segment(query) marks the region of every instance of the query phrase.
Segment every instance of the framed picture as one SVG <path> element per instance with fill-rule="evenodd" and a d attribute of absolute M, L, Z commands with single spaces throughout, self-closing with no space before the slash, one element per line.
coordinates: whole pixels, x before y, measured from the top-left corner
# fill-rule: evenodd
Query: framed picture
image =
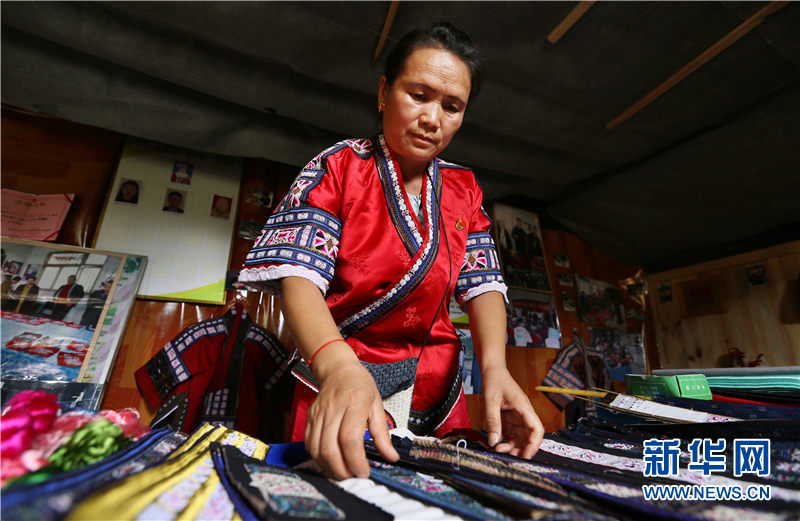
<path fill-rule="evenodd" d="M 143 256 L 25 240 L 3 238 L 3 250 L 22 263 L 25 279 L 4 289 L 0 319 L 0 352 L 2 356 L 0 371 L 3 388 L 39 388 L 38 383 L 59 384 L 90 384 L 89 396 L 94 396 L 98 403 L 90 404 L 83 400 L 81 406 L 98 406 L 106 384 L 147 263 L 147 258 Z M 69 385 L 70 392 L 79 392 L 82 385 Z"/>
<path fill-rule="evenodd" d="M 717 274 L 690 280 L 680 281 L 678 285 L 680 296 L 680 303 L 683 316 L 688 317 L 723 313 L 727 312 L 727 307 L 723 281 L 721 275 Z"/>
<path fill-rule="evenodd" d="M 578 275 L 577 280 L 578 304 L 578 315 L 579 319 L 591 325 L 600 327 L 625 331 L 627 326 L 625 312 L 622 300 L 622 290 L 612 284 Z"/>
<path fill-rule="evenodd" d="M 643 339 L 643 335 L 639 333 L 624 333 L 596 328 L 590 328 L 591 344 L 591 349 L 601 357 L 609 373 L 610 379 L 614 381 L 624 381 L 627 374 L 647 374 L 647 367 Z"/>
<path fill-rule="evenodd" d="M 506 284 L 513 287 L 546 292 L 551 291 L 549 278 L 545 262 L 544 252 L 538 218 L 536 214 L 501 204 L 495 202 L 493 206 L 494 220 L 498 250 Z"/>
<path fill-rule="evenodd" d="M 749 285 L 754 287 L 759 286 L 763 286 L 767 284 L 767 277 L 766 268 L 762 263 L 757 265 L 750 266 L 746 268 L 747 276 L 747 280 Z"/>
<path fill-rule="evenodd" d="M 507 307 L 507 345 L 523 347 L 549 347 L 560 348 L 560 334 L 555 302 L 553 296 L 539 292 L 510 288 L 508 292 L 509 303 Z"/>
<path fill-rule="evenodd" d="M 236 214 L 242 170 L 241 159 L 203 153 L 129 137 L 126 142 L 113 179 L 110 192 L 93 246 L 102 250 L 135 252 L 149 258 L 139 291 L 139 296 L 152 299 L 213 304 L 224 304 L 226 273 L 228 269 L 235 224 L 231 216 Z M 139 188 L 134 202 L 132 194 L 135 190 L 132 181 Z M 127 201 L 118 201 L 117 196 L 124 196 L 129 193 Z"/>

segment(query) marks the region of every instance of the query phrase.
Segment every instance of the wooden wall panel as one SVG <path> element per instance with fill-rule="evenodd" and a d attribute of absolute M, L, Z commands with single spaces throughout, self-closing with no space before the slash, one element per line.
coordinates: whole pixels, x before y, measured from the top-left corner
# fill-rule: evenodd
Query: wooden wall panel
<path fill-rule="evenodd" d="M 751 361 L 763 352 L 763 364 L 773 366 L 800 365 L 800 296 L 798 292 L 798 275 L 800 271 L 800 240 L 778 246 L 652 275 L 647 278 L 651 289 L 651 306 L 654 311 L 654 319 L 660 357 L 664 368 L 701 368 L 730 366 L 728 349 L 736 348 L 746 353 L 745 361 Z M 682 315 L 680 304 L 681 293 L 678 286 L 683 281 L 693 280 L 708 275 L 721 275 L 726 296 L 727 312 L 716 314 L 688 317 Z M 763 263 L 766 269 L 767 285 L 751 286 L 747 280 L 747 267 Z M 671 286 L 673 298 L 671 302 L 661 302 L 658 296 L 658 287 L 663 284 Z"/>
<path fill-rule="evenodd" d="M 533 407 L 543 424 L 546 432 L 553 432 L 565 426 L 564 415 L 542 392 L 533 389 L 540 384 L 552 364 L 559 350 L 544 348 L 524 348 L 512 346 L 506 348 L 507 363 L 511 374 L 526 394 L 530 397 Z M 483 395 L 466 395 L 467 403 L 473 428 L 477 430 L 485 429 L 485 410 L 483 400 Z"/>
<path fill-rule="evenodd" d="M 622 263 L 603 254 L 577 236 L 568 232 L 551 230 L 542 231 L 548 269 L 557 304 L 557 312 L 562 333 L 562 345 L 567 345 L 572 341 L 573 335 L 578 334 L 588 344 L 590 337 L 588 324 L 579 320 L 577 312 L 565 310 L 561 292 L 570 292 L 577 307 L 578 301 L 576 287 L 558 286 L 558 273 L 569 273 L 574 277 L 580 275 L 614 284 L 638 274 L 644 282 L 645 276 L 643 269 L 639 266 Z M 649 338 L 645 330 L 645 349 L 649 369 L 659 368 L 660 364 L 654 338 Z M 643 326 L 647 328 L 649 320 L 644 323 L 637 320 L 627 319 L 627 328 L 628 332 L 642 332 Z M 556 254 L 568 255 L 570 264 L 569 268 L 555 267 L 554 258 Z M 623 291 L 624 298 L 623 303 L 626 309 L 640 307 Z M 646 310 L 649 318 L 649 309 Z"/>
<path fill-rule="evenodd" d="M 85 247 L 90 246 L 94 236 L 99 217 L 125 137 L 120 134 L 59 119 L 26 113 L 4 106 L 2 110 L 2 187 L 34 194 L 75 193 L 75 198 L 56 243 Z"/>

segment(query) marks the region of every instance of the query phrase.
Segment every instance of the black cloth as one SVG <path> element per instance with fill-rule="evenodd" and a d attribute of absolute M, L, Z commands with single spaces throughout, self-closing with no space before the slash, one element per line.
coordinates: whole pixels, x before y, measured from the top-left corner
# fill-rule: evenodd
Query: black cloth
<path fill-rule="evenodd" d="M 292 520 L 296 521 L 326 519 L 390 521 L 394 517 L 377 507 L 345 491 L 324 477 L 305 470 L 276 467 L 257 459 L 246 456 L 233 446 L 211 443 L 212 453 L 221 454 L 224 465 L 224 472 L 228 482 L 238 495 L 261 520 Z"/>

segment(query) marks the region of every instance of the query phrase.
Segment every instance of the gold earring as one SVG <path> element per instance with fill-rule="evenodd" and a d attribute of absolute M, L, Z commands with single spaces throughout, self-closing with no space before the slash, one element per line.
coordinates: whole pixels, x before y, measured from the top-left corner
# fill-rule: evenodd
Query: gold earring
<path fill-rule="evenodd" d="M 386 103 L 383 101 L 382 101 L 379 106 L 378 110 L 379 112 L 383 112 L 386 106 Z"/>

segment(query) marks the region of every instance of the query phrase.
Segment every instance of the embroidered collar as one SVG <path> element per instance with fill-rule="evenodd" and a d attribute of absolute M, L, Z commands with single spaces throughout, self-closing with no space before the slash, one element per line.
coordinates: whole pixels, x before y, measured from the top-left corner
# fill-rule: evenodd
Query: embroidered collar
<path fill-rule="evenodd" d="M 383 188 L 387 206 L 391 217 L 397 231 L 409 254 L 413 258 L 421 247 L 424 241 L 423 234 L 438 233 L 438 223 L 435 217 L 438 213 L 437 199 L 441 194 L 441 178 L 437 158 L 431 159 L 427 167 L 427 174 L 423 179 L 422 189 L 420 195 L 424 223 L 419 222 L 415 213 L 411 207 L 409 196 L 403 186 L 399 170 L 383 135 L 379 134 L 374 140 L 376 144 L 374 156 Z M 436 197 L 432 190 L 436 188 Z"/>
<path fill-rule="evenodd" d="M 406 272 L 387 288 L 384 293 L 361 309 L 338 323 L 339 330 L 346 337 L 366 327 L 391 311 L 417 288 L 427 274 L 437 257 L 439 248 L 439 238 L 438 207 L 435 203 L 439 199 L 441 192 L 441 178 L 436 157 L 429 163 L 427 179 L 423 180 L 423 194 L 424 214 L 427 224 L 424 235 L 420 234 L 417 218 L 413 215 L 404 189 L 401 185 L 396 166 L 383 136 L 379 134 L 375 139 L 375 159 L 389 212 L 396 229 L 411 258 L 411 264 Z M 434 188 L 439 195 L 434 196 Z"/>

